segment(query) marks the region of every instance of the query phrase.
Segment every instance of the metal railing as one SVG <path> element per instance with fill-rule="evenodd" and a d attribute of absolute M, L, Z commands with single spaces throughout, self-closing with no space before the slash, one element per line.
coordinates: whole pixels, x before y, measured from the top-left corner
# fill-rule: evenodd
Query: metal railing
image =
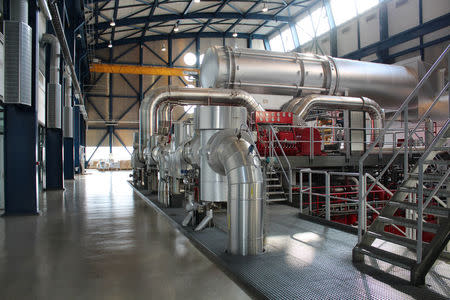
<path fill-rule="evenodd" d="M 359 177 L 359 173 L 353 172 L 341 172 L 307 169 L 301 169 L 298 171 L 299 177 L 299 201 L 300 213 L 305 214 L 304 196 L 308 198 L 308 214 L 313 216 L 313 211 L 321 211 L 322 207 L 325 211 L 324 218 L 329 221 L 333 221 L 331 219 L 332 212 L 336 217 L 340 214 L 349 213 L 340 209 L 343 205 L 350 205 L 356 208 L 355 213 L 356 215 L 361 202 L 358 198 L 359 190 L 361 186 L 358 181 L 352 185 L 341 186 L 332 184 L 332 178 L 345 176 L 355 178 Z M 366 229 L 368 222 L 368 212 L 380 215 L 381 211 L 385 204 L 393 196 L 393 192 L 381 183 L 377 183 L 378 189 L 370 192 L 372 200 L 363 203 L 364 211 L 363 216 L 357 218 L 358 225 Z M 324 179 L 325 185 L 313 186 L 312 174 L 323 175 Z M 363 188 L 367 190 L 367 182 L 376 180 L 371 174 L 367 173 L 363 177 Z M 406 235 L 405 231 L 395 225 L 391 226 L 404 235 Z M 303 184 L 304 175 L 308 175 L 308 187 Z M 350 187 L 353 191 L 335 191 L 336 188 L 341 189 Z M 319 201 L 319 197 L 325 199 L 324 203 Z M 332 210 L 335 207 L 339 209 L 336 211 Z M 316 201 L 312 198 L 316 196 Z M 320 216 L 317 212 L 316 216 Z M 384 195 L 387 197 L 382 197 Z"/>
<path fill-rule="evenodd" d="M 293 183 L 292 179 L 292 168 L 289 160 L 286 155 L 280 142 L 272 125 L 270 125 L 269 128 L 270 129 L 269 133 L 269 153 L 270 157 L 275 157 L 277 161 L 288 184 L 288 198 L 290 203 L 292 203 L 292 187 Z M 287 166 L 287 172 L 285 169 L 282 162 L 281 163 L 280 157 L 275 150 L 274 143 L 277 143 L 278 146 L 281 150 L 282 156 Z"/>
<path fill-rule="evenodd" d="M 422 259 L 423 247 L 423 215 L 424 209 L 426 209 L 437 192 L 442 186 L 446 181 L 450 173 L 450 169 L 447 169 L 445 173 L 441 178 L 427 197 L 425 201 L 423 201 L 424 197 L 424 181 L 425 161 L 431 152 L 435 150 L 436 146 L 445 136 L 449 130 L 450 126 L 450 118 L 445 125 L 436 136 L 433 141 L 420 158 L 418 162 L 418 172 L 417 195 L 418 210 L 417 225 L 417 248 L 416 257 L 417 263 L 420 263 Z"/>
<path fill-rule="evenodd" d="M 448 81 L 444 87 L 433 100 L 424 113 L 420 117 L 413 129 L 409 129 L 408 123 L 409 111 L 409 106 L 413 100 L 417 97 L 419 91 L 425 84 L 440 64 L 447 56 L 450 65 L 450 58 L 448 54 L 450 50 L 449 44 L 439 57 L 413 90 L 383 129 L 377 138 L 368 148 L 359 160 L 359 182 L 360 186 L 359 191 L 359 207 L 358 211 L 359 219 L 362 219 L 364 215 L 364 208 L 367 201 L 367 196 L 375 186 L 379 184 L 386 172 L 391 166 L 400 153 L 403 153 L 403 174 L 404 180 L 408 180 L 409 176 L 409 156 L 411 143 L 413 136 L 418 136 L 418 129 L 430 115 L 433 109 L 439 101 L 441 97 L 449 87 Z M 373 183 L 366 188 L 364 188 L 366 184 L 364 180 L 364 164 L 370 153 L 372 153 L 377 145 L 383 140 L 386 135 L 393 127 L 397 119 L 403 115 L 404 140 L 400 147 L 395 150 L 391 155 L 391 157 L 377 177 L 373 178 Z M 420 262 L 422 255 L 422 231 L 423 219 L 419 217 L 418 221 L 417 240 L 417 261 Z M 424 207 L 423 202 L 423 178 L 418 187 L 419 191 L 419 196 L 417 200 L 419 208 L 419 216 L 422 216 Z M 358 241 L 360 242 L 365 229 L 363 226 L 358 226 Z M 424 154 L 432 150 L 431 145 L 426 149 Z M 419 171 L 419 174 L 424 172 L 423 166 Z M 424 155 L 421 157 L 427 157 Z"/>

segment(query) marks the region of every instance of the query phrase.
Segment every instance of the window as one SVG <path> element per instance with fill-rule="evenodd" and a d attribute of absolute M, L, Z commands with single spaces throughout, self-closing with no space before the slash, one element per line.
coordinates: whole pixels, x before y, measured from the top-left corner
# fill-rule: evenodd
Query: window
<path fill-rule="evenodd" d="M 315 35 L 315 36 L 319 36 L 326 32 L 330 30 L 329 22 L 327 14 L 325 9 L 323 6 L 311 12 L 311 18 Z"/>
<path fill-rule="evenodd" d="M 184 63 L 185 61 L 186 65 L 191 66 L 195 65 L 197 61 L 196 55 L 190 52 L 189 51 L 186 55 L 185 53 L 184 59 Z"/>
<path fill-rule="evenodd" d="M 127 146 L 128 151 L 123 147 L 122 146 L 118 147 L 116 146 L 112 147 L 112 153 L 111 155 L 109 146 L 103 146 L 96 148 L 98 147 L 87 146 L 86 149 L 86 161 L 93 154 L 94 154 L 91 159 L 90 162 L 91 163 L 94 161 L 103 160 L 107 160 L 112 159 L 116 161 L 123 160 L 130 160 L 130 156 L 129 151 L 130 153 L 133 151 L 133 147 L 131 147 Z"/>
<path fill-rule="evenodd" d="M 338 26 L 351 19 L 355 17 L 356 17 L 357 13 L 355 2 L 354 0 L 331 0 L 330 3 L 334 19 L 336 26 Z"/>
<path fill-rule="evenodd" d="M 379 0 L 356 0 L 357 10 L 358 14 L 364 13 L 366 11 L 373 7 L 374 7 L 379 4 Z"/>
<path fill-rule="evenodd" d="M 282 31 L 281 34 L 282 39 L 285 51 L 290 51 L 294 49 L 295 47 L 291 30 L 290 31 L 290 27 L 288 27 Z"/>
<path fill-rule="evenodd" d="M 279 34 L 276 34 L 276 35 L 271 38 L 270 38 L 269 42 L 271 49 L 271 51 L 278 51 L 283 52 L 284 50 L 284 49 L 281 37 Z"/>
<path fill-rule="evenodd" d="M 308 14 L 301 19 L 296 23 L 296 27 L 298 35 L 300 45 L 302 45 L 308 42 L 313 39 L 314 35 L 314 30 L 311 19 L 311 16 Z"/>

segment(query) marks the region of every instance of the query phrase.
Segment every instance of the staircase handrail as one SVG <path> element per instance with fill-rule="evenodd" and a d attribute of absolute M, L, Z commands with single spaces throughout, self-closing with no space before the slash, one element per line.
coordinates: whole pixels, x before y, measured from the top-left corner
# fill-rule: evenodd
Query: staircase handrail
<path fill-rule="evenodd" d="M 425 170 L 424 164 L 426 159 L 432 151 L 436 151 L 435 149 L 436 145 L 440 142 L 449 129 L 450 127 L 450 119 L 448 119 L 445 124 L 434 138 L 430 145 L 419 159 L 418 162 L 418 176 L 417 197 L 418 213 L 417 224 L 417 236 L 416 259 L 417 263 L 420 263 L 422 260 L 423 246 L 423 214 L 424 210 L 428 205 L 433 197 L 443 184 L 450 173 L 450 169 L 446 171 L 446 173 L 440 180 L 436 186 L 428 197 L 424 203 L 423 199 L 424 191 L 424 181 L 423 174 Z"/>
<path fill-rule="evenodd" d="M 285 169 L 282 164 L 279 156 L 276 152 L 275 149 L 272 149 L 272 153 L 274 153 L 280 163 L 279 164 L 281 167 L 283 173 L 288 183 L 289 189 L 289 202 L 292 202 L 292 168 L 288 158 L 287 157 L 279 140 L 274 129 L 273 125 L 269 125 L 269 126 L 271 133 L 272 140 L 276 141 L 281 151 L 282 155 L 286 162 L 288 167 L 288 171 L 289 173 L 287 174 Z"/>
<path fill-rule="evenodd" d="M 369 188 L 363 190 L 363 188 L 366 184 L 364 176 L 364 163 L 365 161 L 373 151 L 378 144 L 379 146 L 386 134 L 400 115 L 405 112 L 406 117 L 409 103 L 416 97 L 419 91 L 425 84 L 447 55 L 450 50 L 450 44 L 449 44 L 419 82 L 413 90 L 404 101 L 400 107 L 389 121 L 375 140 L 360 158 L 358 163 L 359 167 L 359 182 L 360 186 L 359 191 L 359 195 L 360 203 L 358 213 L 358 219 L 362 219 L 364 215 L 364 210 L 366 206 L 366 198 L 368 194 L 380 180 L 384 174 L 392 164 L 400 152 L 404 149 L 405 155 L 406 157 L 407 153 L 406 145 L 408 145 L 411 138 L 419 126 L 425 119 L 439 100 L 442 95 L 449 87 L 449 81 L 434 100 L 427 110 L 422 116 L 413 130 L 409 131 L 407 124 L 407 117 L 405 120 L 405 137 L 401 146 L 395 151 L 390 159 L 383 169 Z M 358 226 L 358 240 L 361 242 L 363 230 L 362 226 Z M 405 156 L 405 164 L 404 169 L 405 176 L 404 180 L 407 180 L 407 159 Z"/>

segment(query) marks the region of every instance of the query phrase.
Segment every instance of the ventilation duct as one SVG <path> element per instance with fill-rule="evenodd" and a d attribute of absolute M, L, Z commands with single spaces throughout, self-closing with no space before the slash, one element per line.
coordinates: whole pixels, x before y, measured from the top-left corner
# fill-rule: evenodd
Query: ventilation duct
<path fill-rule="evenodd" d="M 28 0 L 17 0 L 11 2 L 10 14 L 12 19 L 4 22 L 5 44 L 5 57 L 9 58 L 5 62 L 5 103 L 14 104 L 21 104 L 31 106 L 31 84 L 32 62 L 32 28 L 27 24 L 28 20 Z"/>
<path fill-rule="evenodd" d="M 1 32 L 0 34 L 0 101 L 4 102 L 4 85 L 5 81 L 4 74 L 5 61 L 4 50 L 5 52 L 4 46 L 5 48 L 4 41 L 4 36 Z"/>
<path fill-rule="evenodd" d="M 80 112 L 83 116 L 86 121 L 87 119 L 87 114 L 85 109 L 83 96 L 81 88 L 78 79 L 76 75 L 75 69 L 65 35 L 64 33 L 63 26 L 60 15 L 58 9 L 56 1 L 51 0 L 47 0 L 47 2 L 51 17 L 51 21 L 57 37 L 60 43 L 62 48 L 62 52 L 64 56 L 65 63 L 67 64 L 70 69 L 70 73 L 72 77 L 75 97 L 79 100 L 79 106 Z"/>
<path fill-rule="evenodd" d="M 64 95 L 65 99 L 64 101 L 65 103 L 64 110 L 63 123 L 64 121 L 63 133 L 64 137 L 69 138 L 73 138 L 73 118 L 72 95 L 72 81 L 69 68 L 67 68 L 65 73 L 64 74 L 65 81 L 64 86 Z"/>
<path fill-rule="evenodd" d="M 61 84 L 59 83 L 60 63 L 60 45 L 58 40 L 56 36 L 49 34 L 44 34 L 41 41 L 44 44 L 48 44 L 51 46 L 50 61 L 50 77 L 49 82 L 47 86 L 47 128 L 56 128 L 61 129 Z"/>

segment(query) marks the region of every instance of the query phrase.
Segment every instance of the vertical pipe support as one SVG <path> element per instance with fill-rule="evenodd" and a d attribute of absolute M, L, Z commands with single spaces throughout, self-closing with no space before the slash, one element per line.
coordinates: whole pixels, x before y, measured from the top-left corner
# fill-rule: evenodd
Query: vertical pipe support
<path fill-rule="evenodd" d="M 364 229 L 363 228 L 363 224 L 362 220 L 364 217 L 363 209 L 365 209 L 365 202 L 364 200 L 366 196 L 366 191 L 364 188 L 364 176 L 363 171 L 364 171 L 363 167 L 363 163 L 361 160 L 359 163 L 359 182 L 358 199 L 359 197 L 358 206 L 358 242 L 361 242 Z"/>
<path fill-rule="evenodd" d="M 325 202 L 326 208 L 326 220 L 330 220 L 330 183 L 330 176 L 329 172 L 325 172 L 325 181 L 326 189 L 325 194 L 326 192 L 326 204 Z"/>
<path fill-rule="evenodd" d="M 418 179 L 417 194 L 418 195 L 417 200 L 418 209 L 417 224 L 417 230 L 416 234 L 417 236 L 417 245 L 416 256 L 417 264 L 421 263 L 422 259 L 422 250 L 423 228 L 423 174 L 424 168 L 423 163 L 419 161 Z"/>
<path fill-rule="evenodd" d="M 293 178 L 292 169 L 289 169 L 289 183 L 288 188 L 289 186 L 289 191 L 288 195 L 289 197 L 289 201 L 291 204 L 293 200 L 292 197 L 293 197 L 292 194 Z"/>
<path fill-rule="evenodd" d="M 308 173 L 309 183 L 309 214 L 312 215 L 312 173 L 310 172 Z"/>
<path fill-rule="evenodd" d="M 405 108 L 404 113 L 404 156 L 403 160 L 404 170 L 404 176 L 403 180 L 407 180 L 408 176 L 408 153 L 409 137 L 408 118 L 408 104 Z"/>
<path fill-rule="evenodd" d="M 299 172 L 299 182 L 300 180 L 299 189 L 299 201 L 300 213 L 303 213 L 303 173 L 301 169 Z"/>

